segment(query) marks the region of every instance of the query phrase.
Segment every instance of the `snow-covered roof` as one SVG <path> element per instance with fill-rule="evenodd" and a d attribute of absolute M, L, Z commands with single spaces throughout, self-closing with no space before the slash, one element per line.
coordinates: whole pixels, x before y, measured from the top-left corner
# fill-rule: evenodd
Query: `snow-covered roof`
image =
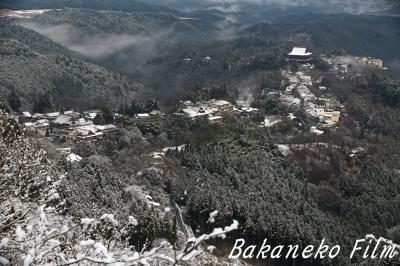
<path fill-rule="evenodd" d="M 97 127 L 94 125 L 84 125 L 86 126 L 82 126 L 74 128 L 75 131 L 78 132 L 79 135 L 84 135 L 82 136 L 89 135 L 90 133 L 94 134 L 98 131 Z"/>
<path fill-rule="evenodd" d="M 23 124 L 27 127 L 30 127 L 34 125 L 35 124 L 31 122 L 27 122 Z"/>
<path fill-rule="evenodd" d="M 259 109 L 251 107 L 246 106 L 242 106 L 237 109 L 234 109 L 237 111 L 241 113 L 248 113 L 255 112 L 259 111 Z"/>
<path fill-rule="evenodd" d="M 163 113 L 159 110 L 152 110 L 154 111 L 150 112 L 150 115 L 163 115 Z"/>
<path fill-rule="evenodd" d="M 223 100 L 212 100 L 208 102 L 211 104 L 217 106 L 231 105 L 231 103 L 227 101 Z"/>
<path fill-rule="evenodd" d="M 48 123 L 36 123 L 32 126 L 35 128 L 42 128 L 50 126 L 50 124 Z"/>
<path fill-rule="evenodd" d="M 295 47 L 291 50 L 293 51 L 288 54 L 291 56 L 309 56 L 313 54 L 305 51 L 308 49 L 305 48 Z"/>
<path fill-rule="evenodd" d="M 64 111 L 63 114 L 66 115 L 79 115 L 79 113 L 72 110 L 67 110 L 69 111 Z"/>
<path fill-rule="evenodd" d="M 136 114 L 136 117 L 139 118 L 147 118 L 151 116 L 147 113 L 139 113 L 141 114 Z"/>
<path fill-rule="evenodd" d="M 82 160 L 82 156 L 81 158 L 80 156 L 73 153 L 69 154 L 66 158 L 67 161 L 74 163 L 74 162 L 78 162 Z"/>
<path fill-rule="evenodd" d="M 117 128 L 116 126 L 111 124 L 106 124 L 108 125 L 96 125 L 96 128 L 101 131 L 110 130 L 116 129 Z"/>
<path fill-rule="evenodd" d="M 22 112 L 22 113 L 26 118 L 30 118 L 33 116 L 29 113 L 31 112 Z"/>
<path fill-rule="evenodd" d="M 41 119 L 39 120 L 38 120 L 34 123 L 36 124 L 49 123 L 49 120 L 47 119 Z"/>
<path fill-rule="evenodd" d="M 182 109 L 182 112 L 187 116 L 191 118 L 197 117 L 199 116 L 203 116 L 211 114 L 212 113 L 208 110 L 200 107 L 190 107 Z"/>
<path fill-rule="evenodd" d="M 310 129 L 310 133 L 317 135 L 321 135 L 325 132 L 323 131 L 318 129 L 314 126 L 313 125 Z"/>
<path fill-rule="evenodd" d="M 280 96 L 282 97 L 280 98 L 283 103 L 287 105 L 300 105 L 301 101 L 299 98 L 296 98 L 290 95 L 282 95 L 284 96 Z"/>
<path fill-rule="evenodd" d="M 75 120 L 74 124 L 77 126 L 79 125 L 83 126 L 86 125 L 90 125 L 94 123 L 92 121 L 88 121 L 84 119 L 86 118 L 77 118 L 79 119 Z"/>
<path fill-rule="evenodd" d="M 94 109 L 92 110 L 88 110 L 84 112 L 85 114 L 88 113 L 99 113 L 103 112 L 99 109 Z"/>
<path fill-rule="evenodd" d="M 93 112 L 89 113 L 88 114 L 89 118 L 94 119 L 97 115 L 99 113 Z"/>
<path fill-rule="evenodd" d="M 54 118 L 59 116 L 61 114 L 58 112 L 54 112 L 50 113 L 46 113 L 46 116 L 50 118 Z"/>
<path fill-rule="evenodd" d="M 46 116 L 43 114 L 38 113 L 34 113 L 32 116 L 33 118 L 44 117 Z"/>
<path fill-rule="evenodd" d="M 72 117 L 70 116 L 65 115 L 61 115 L 57 117 L 54 121 L 55 124 L 63 125 L 66 124 L 70 124 L 70 123 L 72 119 Z"/>
<path fill-rule="evenodd" d="M 208 117 L 208 119 L 209 121 L 213 121 L 223 119 L 223 117 L 221 116 L 212 116 Z"/>
<path fill-rule="evenodd" d="M 282 121 L 281 117 L 273 115 L 269 116 L 265 116 L 264 123 L 262 124 L 266 127 L 271 127 L 276 124 L 281 122 Z"/>
<path fill-rule="evenodd" d="M 188 100 L 186 101 L 185 101 L 182 103 L 186 106 L 193 106 L 194 103 Z"/>
<path fill-rule="evenodd" d="M 332 126 L 335 125 L 335 121 L 334 123 L 333 121 L 329 119 L 326 119 L 322 122 L 328 126 Z"/>
<path fill-rule="evenodd" d="M 365 148 L 361 147 L 360 147 L 353 149 L 351 152 L 354 154 L 359 153 L 365 151 Z"/>
<path fill-rule="evenodd" d="M 289 155 L 291 153 L 290 148 L 290 146 L 285 144 L 278 144 L 277 147 L 280 152 L 285 156 Z"/>

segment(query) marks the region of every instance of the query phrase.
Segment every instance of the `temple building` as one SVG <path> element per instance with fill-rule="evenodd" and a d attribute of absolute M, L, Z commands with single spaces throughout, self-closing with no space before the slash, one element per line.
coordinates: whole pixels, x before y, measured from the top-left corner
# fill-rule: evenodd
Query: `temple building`
<path fill-rule="evenodd" d="M 290 62 L 294 62 L 305 63 L 312 61 L 312 53 L 306 51 L 308 50 L 305 48 L 294 47 L 292 51 L 288 54 L 287 60 Z"/>

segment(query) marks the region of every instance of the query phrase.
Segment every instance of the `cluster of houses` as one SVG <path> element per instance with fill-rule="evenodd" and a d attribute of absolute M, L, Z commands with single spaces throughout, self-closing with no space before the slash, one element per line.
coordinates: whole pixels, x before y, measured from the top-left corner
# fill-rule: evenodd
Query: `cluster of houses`
<path fill-rule="evenodd" d="M 383 69 L 387 69 L 382 65 L 384 64 L 383 60 L 375 58 L 369 57 L 365 57 L 343 56 L 331 56 L 333 57 L 322 56 L 322 57 L 332 68 L 332 69 L 340 74 L 346 74 L 350 72 L 351 70 L 351 66 L 367 66 L 379 68 Z"/>
<path fill-rule="evenodd" d="M 260 111 L 258 109 L 250 107 L 245 103 L 238 101 L 236 106 L 231 103 L 231 102 L 223 100 L 217 100 L 213 99 L 208 101 L 194 103 L 189 101 L 182 102 L 182 108 L 177 112 L 173 115 L 179 116 L 183 116 L 189 119 L 194 120 L 198 118 L 203 118 L 207 119 L 210 124 L 223 124 L 223 115 L 229 114 L 236 115 L 244 116 L 249 117 Z"/>
<path fill-rule="evenodd" d="M 334 56 L 330 57 L 325 55 L 321 55 L 322 59 L 330 65 L 332 70 L 340 74 L 344 74 L 348 73 L 350 69 L 351 61 L 355 61 L 349 57 L 339 56 Z"/>
<path fill-rule="evenodd" d="M 310 118 L 318 124 L 310 128 L 310 133 L 319 135 L 324 133 L 323 128 L 334 128 L 340 119 L 341 112 L 337 110 L 341 108 L 340 103 L 337 98 L 328 94 L 323 94 L 328 89 L 322 86 L 318 88 L 324 96 L 317 97 L 310 89 L 313 84 L 312 77 L 301 72 L 292 73 L 283 71 L 283 76 L 285 76 L 289 82 L 288 86 L 286 87 L 285 92 L 280 95 L 281 102 L 289 108 L 289 110 L 297 111 L 303 109 Z"/>
<path fill-rule="evenodd" d="M 335 128 L 341 117 L 340 104 L 336 98 L 326 93 L 327 87 L 320 86 L 319 90 L 323 96 L 317 97 L 310 89 L 313 85 L 313 78 L 304 72 L 313 69 L 312 54 L 305 48 L 295 47 L 287 56 L 287 61 L 301 63 L 300 70 L 294 73 L 289 70 L 283 70 L 282 74 L 288 82 L 288 86 L 282 91 L 263 90 L 263 95 L 276 95 L 285 106 L 291 111 L 289 118 L 294 119 L 293 113 L 301 109 L 317 124 L 310 128 L 310 133 L 319 135 L 324 133 L 324 128 Z M 85 112 L 66 111 L 42 114 L 23 112 L 20 118 L 28 129 L 44 136 L 50 136 L 56 139 L 75 142 L 95 140 L 102 137 L 108 132 L 116 130 L 116 126 L 112 124 L 102 125 L 96 125 L 93 121 L 101 110 L 90 110 Z M 260 113 L 258 109 L 250 107 L 249 101 L 237 101 L 235 105 L 228 101 L 211 99 L 207 101 L 195 102 L 187 101 L 181 102 L 179 111 L 172 114 L 194 120 L 200 118 L 207 119 L 210 124 L 222 124 L 226 115 L 233 115 L 243 117 L 251 117 Z M 324 59 L 331 64 L 335 64 L 340 72 L 344 73 L 348 72 L 348 62 L 331 57 Z M 354 59 L 365 64 L 373 65 L 379 67 L 384 66 L 381 59 L 358 57 Z M 269 127 L 281 122 L 282 118 L 278 116 L 266 116 L 261 126 Z M 148 113 L 135 114 L 136 119 L 147 119 L 153 116 L 164 116 L 158 109 Z M 212 59 L 207 56 L 202 60 L 206 62 Z M 192 58 L 185 58 L 184 62 L 190 62 Z"/>
<path fill-rule="evenodd" d="M 183 102 L 183 108 L 178 112 L 174 114 L 178 116 L 183 116 L 189 119 L 194 120 L 200 118 L 207 118 L 210 124 L 222 124 L 223 120 L 222 114 L 232 112 L 234 107 L 230 102 L 222 100 L 210 100 L 210 101 L 194 103 L 190 101 Z"/>
<path fill-rule="evenodd" d="M 375 58 L 369 57 L 355 57 L 355 60 L 359 62 L 360 63 L 376 67 L 381 68 L 383 68 L 383 60 Z"/>
<path fill-rule="evenodd" d="M 55 112 L 43 114 L 24 112 L 22 114 L 19 118 L 24 124 L 27 129 L 42 136 L 47 136 L 64 141 L 72 141 L 76 142 L 85 141 L 92 141 L 102 137 L 108 132 L 116 130 L 116 126 L 112 124 L 100 125 L 95 125 L 93 122 L 94 118 L 102 111 L 98 110 L 91 110 L 80 113 L 73 111 Z"/>

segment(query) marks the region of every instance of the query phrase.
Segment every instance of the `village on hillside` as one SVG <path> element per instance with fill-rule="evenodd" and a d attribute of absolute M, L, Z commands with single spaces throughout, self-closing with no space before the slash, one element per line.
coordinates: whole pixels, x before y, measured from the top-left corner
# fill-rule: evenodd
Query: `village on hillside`
<path fill-rule="evenodd" d="M 283 78 L 282 84 L 286 84 L 284 88 L 277 90 L 266 88 L 261 92 L 265 96 L 276 97 L 285 108 L 289 111 L 288 115 L 273 114 L 265 114 L 258 108 L 254 108 L 251 101 L 238 99 L 234 102 L 221 99 L 215 99 L 193 102 L 189 100 L 180 101 L 173 112 L 165 113 L 158 109 L 147 113 L 138 113 L 130 118 L 143 121 L 149 120 L 155 117 L 162 119 L 166 117 L 181 118 L 192 120 L 202 119 L 212 125 L 223 125 L 225 120 L 234 117 L 240 119 L 258 121 L 260 127 L 272 127 L 284 121 L 297 120 L 300 129 L 303 126 L 294 114 L 301 109 L 314 124 L 309 127 L 303 129 L 303 133 L 311 135 L 323 135 L 327 130 L 335 131 L 341 121 L 341 117 L 346 116 L 346 108 L 336 97 L 328 92 L 329 88 L 321 85 L 322 77 L 314 70 L 313 59 L 313 54 L 305 48 L 294 47 L 292 51 L 287 55 L 287 61 L 299 65 L 298 69 L 294 70 L 289 66 L 280 70 Z M 27 111 L 14 115 L 27 129 L 31 133 L 43 138 L 49 138 L 55 143 L 64 144 L 56 151 L 61 155 L 66 156 L 69 161 L 80 161 L 81 157 L 72 153 L 68 143 L 94 142 L 118 130 L 118 120 L 122 115 L 116 112 L 104 114 L 102 110 L 97 109 L 78 112 L 73 110 L 40 114 Z M 321 55 L 325 62 L 329 64 L 332 71 L 339 77 L 346 75 L 350 72 L 354 64 L 361 64 L 374 67 L 383 68 L 383 60 L 366 57 L 329 57 Z M 211 60 L 211 57 L 204 60 Z M 315 93 L 315 88 L 319 89 Z M 108 116 L 105 120 L 103 116 Z"/>

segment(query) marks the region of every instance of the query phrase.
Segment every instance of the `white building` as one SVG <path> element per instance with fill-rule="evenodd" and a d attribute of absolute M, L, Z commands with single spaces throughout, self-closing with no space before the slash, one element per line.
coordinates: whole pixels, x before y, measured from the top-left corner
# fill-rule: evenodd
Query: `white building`
<path fill-rule="evenodd" d="M 136 114 L 135 117 L 135 118 L 142 119 L 146 119 L 150 118 L 150 114 L 146 113 L 138 113 L 140 114 Z"/>
<path fill-rule="evenodd" d="M 47 113 L 45 114 L 48 119 L 53 120 L 57 118 L 60 114 L 60 112 L 54 112 L 50 113 Z"/>
<path fill-rule="evenodd" d="M 264 122 L 261 123 L 261 126 L 267 127 L 271 127 L 278 123 L 282 122 L 282 121 L 281 117 L 273 115 L 269 116 L 265 116 Z"/>
<path fill-rule="evenodd" d="M 73 153 L 72 153 L 70 154 L 66 157 L 66 160 L 72 163 L 80 162 L 82 159 L 83 158 L 78 155 Z"/>
<path fill-rule="evenodd" d="M 310 129 L 310 133 L 318 136 L 323 134 L 325 132 L 323 131 L 318 129 L 314 126 L 313 125 Z"/>
<path fill-rule="evenodd" d="M 182 109 L 182 113 L 187 117 L 193 119 L 200 117 L 207 117 L 207 116 L 212 114 L 212 111 L 206 108 L 193 106 L 189 106 L 186 108 Z"/>
<path fill-rule="evenodd" d="M 306 63 L 311 61 L 312 59 L 312 53 L 309 52 L 308 53 L 306 48 L 294 47 L 290 53 L 288 55 L 287 59 L 289 62 L 293 62 Z"/>
<path fill-rule="evenodd" d="M 221 125 L 223 122 L 223 117 L 221 116 L 209 116 L 208 119 L 209 123 L 212 124 L 216 124 Z"/>
<path fill-rule="evenodd" d="M 223 100 L 211 100 L 207 102 L 208 107 L 212 109 L 216 112 L 232 112 L 233 110 L 233 106 L 230 102 Z"/>

